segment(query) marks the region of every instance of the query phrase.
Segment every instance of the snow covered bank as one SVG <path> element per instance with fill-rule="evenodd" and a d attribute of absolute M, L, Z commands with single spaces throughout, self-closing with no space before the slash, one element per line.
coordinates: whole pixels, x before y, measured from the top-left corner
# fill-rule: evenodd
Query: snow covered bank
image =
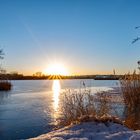
<path fill-rule="evenodd" d="M 120 124 L 112 123 L 113 122 L 106 123 L 88 122 L 87 122 L 76 125 L 70 126 L 69 126 L 62 128 L 58 130 L 56 130 L 46 134 L 44 134 L 35 138 L 28 139 L 31 140 L 140 140 L 140 130 L 138 131 L 133 131 L 127 128 Z"/>

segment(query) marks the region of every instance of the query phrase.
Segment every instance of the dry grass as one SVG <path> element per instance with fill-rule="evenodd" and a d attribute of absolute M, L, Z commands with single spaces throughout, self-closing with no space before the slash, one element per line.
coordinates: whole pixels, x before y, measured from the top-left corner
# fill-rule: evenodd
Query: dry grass
<path fill-rule="evenodd" d="M 108 95 L 107 96 L 105 92 L 101 93 L 98 93 L 96 97 L 90 93 L 90 90 L 80 90 L 80 92 L 68 90 L 69 91 L 65 92 L 61 98 L 60 111 L 61 112 L 60 117 L 58 120 L 58 125 L 61 126 L 67 125 L 75 123 L 85 122 L 89 121 L 104 122 L 112 121 L 117 123 L 121 123 L 121 122 L 118 118 L 110 116 L 111 110 L 110 103 L 110 99 Z"/>
<path fill-rule="evenodd" d="M 0 91 L 6 91 L 10 90 L 12 85 L 11 84 L 10 82 L 6 81 L 0 81 Z"/>
<path fill-rule="evenodd" d="M 102 93 L 97 93 L 96 97 L 97 95 L 97 100 L 96 115 L 99 117 L 106 116 L 110 114 L 111 114 L 112 107 L 111 106 L 111 96 L 109 95 L 105 92 L 100 92 Z"/>
<path fill-rule="evenodd" d="M 67 124 L 71 124 L 73 122 L 79 121 L 78 120 L 81 116 L 88 115 L 93 115 L 94 117 L 95 113 L 95 106 L 93 101 L 93 97 L 90 93 L 89 91 L 85 90 L 84 92 L 80 92 L 68 90 L 68 91 L 64 93 L 61 99 L 60 111 L 61 113 L 61 118 L 59 119 L 61 123 L 65 125 Z"/>
<path fill-rule="evenodd" d="M 121 86 L 122 91 L 125 105 L 125 112 L 124 110 L 125 116 L 125 124 L 129 127 L 133 129 L 140 129 L 140 74 L 136 74 L 135 72 L 132 74 L 128 74 L 123 77 L 124 78 L 120 80 Z"/>

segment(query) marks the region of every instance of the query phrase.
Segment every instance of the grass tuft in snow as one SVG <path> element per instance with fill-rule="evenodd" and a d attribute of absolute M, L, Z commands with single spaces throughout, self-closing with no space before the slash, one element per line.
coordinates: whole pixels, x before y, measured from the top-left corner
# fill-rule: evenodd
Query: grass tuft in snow
<path fill-rule="evenodd" d="M 60 114 L 58 120 L 58 126 L 61 126 L 73 124 L 77 124 L 81 122 L 87 122 L 91 121 L 107 123 L 105 122 L 114 122 L 122 124 L 120 120 L 116 117 L 112 117 L 111 115 L 111 111 L 110 96 L 105 93 L 107 92 L 98 93 L 96 96 L 90 93 L 90 90 L 86 90 L 86 89 L 84 90 L 80 90 L 79 92 L 74 90 L 69 90 L 63 94 L 62 98 L 61 96 L 60 112 L 59 110 Z"/>

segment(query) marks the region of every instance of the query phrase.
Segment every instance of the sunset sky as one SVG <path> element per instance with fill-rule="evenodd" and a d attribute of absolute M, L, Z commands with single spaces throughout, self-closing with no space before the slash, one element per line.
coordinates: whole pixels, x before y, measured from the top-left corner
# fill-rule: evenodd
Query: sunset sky
<path fill-rule="evenodd" d="M 5 53 L 5 58 L 2 62 L 3 67 L 7 69 L 7 71 L 18 71 L 19 73 L 32 74 L 38 71 L 44 71 L 48 65 L 55 63 L 62 63 L 68 70 L 70 74 L 108 74 L 113 72 L 114 68 L 118 74 L 126 73 L 137 68 L 137 62 L 140 58 L 140 40 L 134 44 L 131 44 L 132 40 L 138 36 L 140 36 L 140 29 L 135 30 L 135 26 L 140 26 L 140 0 L 0 0 L 0 45 L 3 49 Z"/>

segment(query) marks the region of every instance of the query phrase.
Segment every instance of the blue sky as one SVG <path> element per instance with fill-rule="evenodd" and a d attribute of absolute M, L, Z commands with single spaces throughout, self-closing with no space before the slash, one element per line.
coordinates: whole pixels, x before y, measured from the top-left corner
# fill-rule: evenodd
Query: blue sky
<path fill-rule="evenodd" d="M 56 62 L 64 64 L 70 72 L 72 74 L 111 74 L 114 68 L 118 74 L 125 73 L 132 71 L 137 68 L 137 62 L 140 58 L 140 41 L 132 45 L 131 42 L 135 37 L 140 36 L 140 29 L 137 30 L 133 27 L 140 25 L 140 0 L 0 0 L 0 45 L 4 49 L 5 55 L 5 59 L 2 61 L 2 65 L 9 71 L 17 71 L 26 74 L 32 74 L 38 71 L 42 71 L 46 68 L 48 64 Z"/>

